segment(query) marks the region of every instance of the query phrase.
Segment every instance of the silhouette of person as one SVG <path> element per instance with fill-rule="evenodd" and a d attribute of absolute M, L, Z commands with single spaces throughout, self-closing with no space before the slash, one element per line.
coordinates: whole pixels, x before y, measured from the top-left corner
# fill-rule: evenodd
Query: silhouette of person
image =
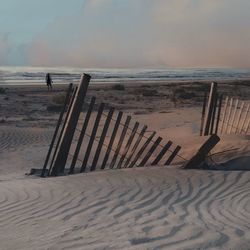
<path fill-rule="evenodd" d="M 49 90 L 47 91 L 52 90 L 52 83 L 53 83 L 52 79 L 49 72 L 48 74 L 47 72 L 46 77 L 46 81 L 48 89 Z"/>

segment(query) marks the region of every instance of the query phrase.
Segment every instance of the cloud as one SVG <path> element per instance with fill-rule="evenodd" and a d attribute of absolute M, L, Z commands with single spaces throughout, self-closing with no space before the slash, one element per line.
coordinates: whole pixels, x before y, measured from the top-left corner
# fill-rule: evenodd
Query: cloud
<path fill-rule="evenodd" d="M 220 0 L 156 0 L 152 1 L 148 0 L 85 0 L 83 7 L 74 15 L 57 17 L 44 31 L 35 37 L 29 47 L 29 60 L 32 65 L 96 67 L 159 67 L 163 66 L 184 67 L 250 67 L 250 60 L 248 56 L 250 51 L 250 35 L 247 31 L 250 24 L 250 1 L 246 0 Z"/>

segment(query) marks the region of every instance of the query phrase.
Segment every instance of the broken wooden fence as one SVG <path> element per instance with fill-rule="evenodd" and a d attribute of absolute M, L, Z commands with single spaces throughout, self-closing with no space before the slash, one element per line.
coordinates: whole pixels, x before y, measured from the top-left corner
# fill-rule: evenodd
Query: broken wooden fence
<path fill-rule="evenodd" d="M 92 97 L 88 102 L 86 96 L 90 79 L 89 75 L 83 74 L 79 86 L 73 91 L 72 83 L 68 89 L 65 100 L 48 152 L 42 171 L 41 176 L 55 176 L 65 174 L 82 173 L 82 172 L 117 168 L 117 169 L 126 168 L 141 167 L 147 165 L 170 165 L 177 156 L 181 161 L 186 160 L 179 155 L 181 148 L 179 145 L 174 146 L 173 142 L 169 141 L 165 144 L 162 143 L 163 139 L 154 131 L 149 130 L 147 126 L 133 120 L 131 116 L 127 115 L 120 111 L 116 111 L 113 107 L 103 103 L 99 104 L 96 103 L 96 98 Z M 84 107 L 87 112 L 81 112 Z"/>
<path fill-rule="evenodd" d="M 201 122 L 200 135 L 203 136 L 215 134 L 235 134 L 248 135 L 250 132 L 250 101 L 242 101 L 236 98 L 226 96 L 225 99 L 223 95 L 218 93 L 217 87 L 217 83 L 212 83 L 209 95 L 205 92 L 204 98 L 203 105 Z"/>

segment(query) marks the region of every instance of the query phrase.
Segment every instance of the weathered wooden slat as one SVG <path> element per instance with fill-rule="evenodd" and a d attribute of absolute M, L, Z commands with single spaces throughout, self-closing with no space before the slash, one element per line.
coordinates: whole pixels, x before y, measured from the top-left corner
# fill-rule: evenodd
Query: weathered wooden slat
<path fill-rule="evenodd" d="M 219 133 L 218 132 L 219 125 L 221 112 L 222 105 L 223 99 L 223 95 L 220 95 L 219 101 L 219 105 L 217 115 L 216 126 L 215 130 L 215 134 Z"/>
<path fill-rule="evenodd" d="M 215 135 L 210 136 L 208 140 L 204 143 L 198 151 L 187 163 L 184 167 L 184 168 L 189 169 L 197 169 L 203 167 L 200 165 L 202 165 L 205 160 L 205 159 L 208 154 L 215 146 L 220 140 L 220 139 L 217 135 L 213 134 Z"/>
<path fill-rule="evenodd" d="M 224 125 L 225 121 L 226 113 L 227 113 L 228 103 L 229 98 L 227 95 L 225 102 L 223 112 L 221 124 L 220 134 L 221 133 L 222 135 L 224 127 L 225 123 Z"/>
<path fill-rule="evenodd" d="M 246 128 L 245 134 L 248 134 L 248 131 L 250 127 L 250 118 L 249 118 Z"/>
<path fill-rule="evenodd" d="M 109 156 L 111 152 L 114 141 L 119 127 L 120 125 L 121 120 L 123 115 L 123 112 L 120 111 L 118 114 L 114 127 L 109 143 L 106 153 L 104 157 L 103 162 L 101 168 L 101 169 L 105 169 L 106 164 L 108 160 Z"/>
<path fill-rule="evenodd" d="M 71 145 L 76 127 L 77 125 L 80 114 L 85 98 L 91 77 L 89 75 L 85 74 L 83 75 L 82 76 L 81 81 L 77 90 L 76 96 L 69 115 L 62 138 L 58 151 L 52 171 L 52 175 L 56 176 L 60 173 L 64 173 L 64 171 L 68 156 Z"/>
<path fill-rule="evenodd" d="M 139 166 L 139 167 L 143 167 L 147 162 L 160 143 L 162 140 L 161 136 L 160 138 L 159 136 L 157 139 L 149 150 L 148 152 L 140 163 Z"/>
<path fill-rule="evenodd" d="M 242 112 L 244 108 L 245 103 L 243 101 L 241 107 L 242 108 L 240 108 L 238 117 L 235 127 L 235 135 L 238 131 L 238 129 L 240 121 L 242 116 Z"/>
<path fill-rule="evenodd" d="M 44 177 L 46 172 L 47 166 L 52 150 L 58 133 L 63 117 L 65 111 L 68 103 L 70 99 L 70 93 L 71 93 L 73 88 L 73 84 L 71 83 L 70 83 L 66 93 L 66 95 L 62 109 L 60 113 L 59 118 L 57 122 L 57 124 L 54 132 L 50 146 L 45 160 L 41 174 L 41 177 Z"/>
<path fill-rule="evenodd" d="M 123 128 L 119 141 L 112 160 L 110 164 L 110 168 L 112 169 L 113 168 L 115 164 L 120 151 L 122 145 L 124 141 L 125 136 L 127 132 L 129 124 L 131 120 L 131 116 L 127 116 L 124 127 Z"/>
<path fill-rule="evenodd" d="M 168 141 L 168 143 L 163 147 L 161 151 L 155 159 L 151 164 L 153 166 L 157 165 L 163 157 L 165 154 L 169 149 L 173 143 L 172 141 Z"/>
<path fill-rule="evenodd" d="M 214 127 L 216 112 L 217 109 L 218 95 L 219 94 L 215 93 L 213 107 L 212 115 L 211 120 L 210 131 L 209 135 L 210 133 L 210 135 L 214 133 Z"/>
<path fill-rule="evenodd" d="M 239 131 L 239 133 L 241 133 L 245 130 L 244 129 L 247 119 L 249 113 L 250 105 L 250 104 L 248 104 L 245 114 L 244 118 L 243 119 L 241 127 Z"/>
<path fill-rule="evenodd" d="M 137 154 L 129 165 L 128 168 L 132 168 L 136 163 L 139 158 L 143 153 L 144 151 L 152 140 L 156 133 L 155 130 L 146 141 L 140 149 Z"/>
<path fill-rule="evenodd" d="M 88 161 L 91 151 L 96 135 L 100 121 L 101 119 L 105 104 L 103 103 L 101 103 L 99 107 L 97 115 L 95 121 L 89 141 L 87 149 L 82 164 L 80 171 L 80 172 L 84 172 L 86 169 Z"/>
<path fill-rule="evenodd" d="M 96 98 L 94 97 L 92 97 L 89 105 L 88 110 L 85 117 L 84 122 L 82 126 L 82 128 L 79 136 L 78 141 L 73 157 L 70 168 L 69 174 L 73 174 L 74 173 L 74 169 L 77 161 L 82 144 L 84 138 L 89 122 L 91 116 L 95 103 Z"/>
<path fill-rule="evenodd" d="M 217 89 L 217 83 L 213 82 L 211 85 L 210 93 L 208 102 L 208 106 L 206 115 L 205 122 L 204 135 L 208 135 L 210 130 L 212 114 L 214 106 L 214 102 Z"/>
<path fill-rule="evenodd" d="M 238 107 L 239 100 L 237 98 L 234 111 L 231 123 L 230 126 L 231 124 L 229 131 L 229 133 L 230 135 L 233 129 L 235 120 Z"/>
<path fill-rule="evenodd" d="M 97 148 L 92 164 L 90 171 L 94 171 L 96 168 L 97 164 L 102 148 L 107 132 L 112 118 L 114 112 L 114 108 L 112 106 L 109 110 L 105 123 L 103 129 L 99 142 Z"/>
<path fill-rule="evenodd" d="M 124 168 L 126 168 L 130 162 L 130 161 L 139 145 L 147 129 L 147 127 L 148 126 L 144 125 L 138 137 L 137 138 L 137 139 L 128 157 L 124 165 Z"/>
<path fill-rule="evenodd" d="M 200 132 L 200 136 L 204 135 L 203 134 L 204 124 L 206 109 L 207 101 L 207 97 L 208 93 L 206 92 L 205 92 L 203 101 L 202 114 L 201 121 Z"/>
<path fill-rule="evenodd" d="M 228 115 L 227 119 L 225 123 L 226 123 L 225 126 L 225 133 L 228 133 L 229 132 L 228 129 L 230 126 L 229 125 L 232 112 L 233 102 L 233 98 L 230 98 L 230 102 L 229 107 Z"/>
<path fill-rule="evenodd" d="M 139 124 L 140 123 L 136 122 L 133 128 L 130 136 L 128 140 L 124 150 L 117 166 L 117 168 L 121 168 L 122 166 L 122 164 L 128 152 L 134 138 L 136 133 L 139 126 Z"/>
<path fill-rule="evenodd" d="M 70 103 L 69 103 L 66 115 L 64 121 L 62 128 L 60 132 L 54 152 L 51 162 L 49 169 L 49 173 L 50 175 L 54 162 L 55 158 L 57 154 L 58 150 L 62 137 L 63 134 L 65 129 L 70 112 L 71 109 L 74 101 L 75 96 L 77 91 L 77 86 L 74 90 L 72 97 L 71 95 Z"/>
<path fill-rule="evenodd" d="M 168 166 L 169 165 L 171 164 L 174 159 L 181 149 L 182 148 L 178 145 L 172 153 L 167 160 L 164 165 Z"/>

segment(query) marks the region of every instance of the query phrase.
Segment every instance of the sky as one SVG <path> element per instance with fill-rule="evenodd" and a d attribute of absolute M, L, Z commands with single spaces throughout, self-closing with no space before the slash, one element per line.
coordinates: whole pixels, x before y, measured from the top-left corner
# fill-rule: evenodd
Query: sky
<path fill-rule="evenodd" d="M 0 0 L 0 66 L 61 66 L 99 68 L 163 68 L 210 67 L 250 68 L 250 0 L 244 0 L 7 0 Z"/>

